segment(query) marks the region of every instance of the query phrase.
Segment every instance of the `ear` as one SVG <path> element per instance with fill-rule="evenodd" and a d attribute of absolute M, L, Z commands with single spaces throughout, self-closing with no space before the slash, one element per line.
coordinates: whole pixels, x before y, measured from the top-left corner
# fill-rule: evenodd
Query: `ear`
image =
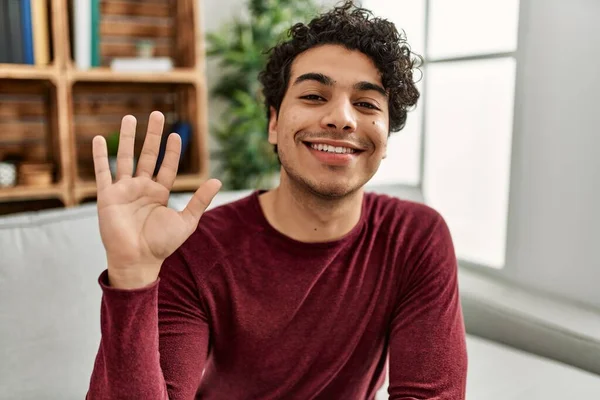
<path fill-rule="evenodd" d="M 268 140 L 270 144 L 276 145 L 277 143 L 277 113 L 275 109 L 271 105 L 270 110 L 270 114 L 268 126 Z"/>

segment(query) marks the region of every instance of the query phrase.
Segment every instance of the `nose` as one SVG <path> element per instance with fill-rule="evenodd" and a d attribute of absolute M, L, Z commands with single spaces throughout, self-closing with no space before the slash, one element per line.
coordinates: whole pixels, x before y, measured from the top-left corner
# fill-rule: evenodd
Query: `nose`
<path fill-rule="evenodd" d="M 321 127 L 325 129 L 340 131 L 347 133 L 355 132 L 357 124 L 353 106 L 348 99 L 340 99 L 337 101 L 330 100 L 326 112 L 321 121 Z"/>

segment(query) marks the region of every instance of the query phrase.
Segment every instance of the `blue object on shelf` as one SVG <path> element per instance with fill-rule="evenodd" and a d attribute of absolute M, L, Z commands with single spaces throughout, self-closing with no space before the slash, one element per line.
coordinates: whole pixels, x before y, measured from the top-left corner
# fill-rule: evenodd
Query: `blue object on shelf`
<path fill-rule="evenodd" d="M 180 164 L 189 144 L 191 139 L 192 131 L 192 127 L 190 123 L 183 121 L 177 121 L 171 128 L 170 132 L 163 134 L 159 153 L 157 161 L 155 170 L 155 174 L 157 174 L 163 161 L 166 149 L 166 143 L 169 136 L 171 132 L 177 133 L 181 139 L 181 149 Z"/>

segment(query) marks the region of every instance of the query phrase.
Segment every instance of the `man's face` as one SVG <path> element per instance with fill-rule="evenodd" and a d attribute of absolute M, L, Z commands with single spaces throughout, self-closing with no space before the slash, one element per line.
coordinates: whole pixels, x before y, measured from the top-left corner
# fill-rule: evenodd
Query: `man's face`
<path fill-rule="evenodd" d="M 379 72 L 371 60 L 363 53 L 335 45 L 325 45 L 307 50 L 296 58 L 291 67 L 289 84 L 281 105 L 279 115 L 272 108 L 269 125 L 269 143 L 278 145 L 278 153 L 282 166 L 282 175 L 286 174 L 293 183 L 301 185 L 317 195 L 332 198 L 342 197 L 358 190 L 375 174 L 386 151 L 389 121 L 387 96 L 382 86 Z"/>

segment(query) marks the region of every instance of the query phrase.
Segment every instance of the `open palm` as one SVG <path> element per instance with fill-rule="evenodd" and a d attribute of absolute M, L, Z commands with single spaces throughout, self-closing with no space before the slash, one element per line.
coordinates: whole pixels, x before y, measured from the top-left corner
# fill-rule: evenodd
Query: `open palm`
<path fill-rule="evenodd" d="M 160 145 L 164 123 L 164 115 L 156 111 L 150 114 L 147 133 L 134 177 L 133 165 L 136 119 L 129 114 L 122 119 L 117 159 L 117 172 L 114 184 L 109 168 L 106 141 L 101 135 L 93 139 L 93 154 L 97 188 L 97 204 L 101 238 L 107 254 L 109 278 L 111 285 L 126 288 L 141 287 L 156 280 L 163 261 L 171 254 L 194 232 L 202 215 L 222 185 L 218 180 L 212 179 L 202 184 L 192 197 L 185 209 L 179 212 L 166 206 L 177 172 L 181 149 L 181 138 L 176 134 L 169 135 L 167 142 L 165 156 L 155 180 L 153 176 Z"/>

